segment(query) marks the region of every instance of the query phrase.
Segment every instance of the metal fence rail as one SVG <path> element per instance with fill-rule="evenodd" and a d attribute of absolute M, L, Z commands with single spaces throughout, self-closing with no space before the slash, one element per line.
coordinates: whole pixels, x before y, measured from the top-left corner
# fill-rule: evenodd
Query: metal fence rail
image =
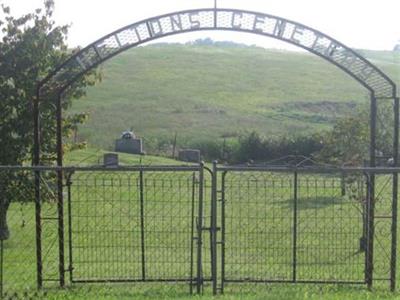
<path fill-rule="evenodd" d="M 0 242 L 0 291 L 2 296 L 15 294 L 23 297 L 37 294 L 37 288 L 77 285 L 100 282 L 162 282 L 184 283 L 191 293 L 201 293 L 205 282 L 211 282 L 213 292 L 218 293 L 250 283 L 254 284 L 266 282 L 368 284 L 387 281 L 394 285 L 396 267 L 393 263 L 396 253 L 395 232 L 397 211 L 394 178 L 400 170 L 387 168 L 362 168 L 344 169 L 322 168 L 227 167 L 214 164 L 212 169 L 202 166 L 168 166 L 105 168 L 54 168 L 0 167 L 1 205 L 7 212 L 7 222 L 11 232 L 10 238 Z"/>

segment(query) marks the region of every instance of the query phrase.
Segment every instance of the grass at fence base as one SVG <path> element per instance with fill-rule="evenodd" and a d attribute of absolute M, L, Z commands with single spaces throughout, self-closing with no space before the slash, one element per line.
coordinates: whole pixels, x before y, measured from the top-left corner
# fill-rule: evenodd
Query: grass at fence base
<path fill-rule="evenodd" d="M 377 290 L 369 291 L 362 287 L 344 286 L 298 285 L 278 284 L 254 287 L 253 291 L 242 291 L 240 290 L 223 295 L 213 296 L 207 292 L 201 295 L 188 295 L 186 286 L 172 286 L 149 285 L 145 284 L 132 286 L 121 285 L 85 286 L 68 288 L 64 290 L 48 290 L 38 294 L 39 298 L 54 300 L 70 300 L 85 299 L 92 300 L 137 299 L 196 300 L 194 299 L 205 300 L 217 299 L 224 300 L 237 300 L 241 299 L 246 300 L 304 300 L 317 300 L 321 299 L 328 300 L 370 300 L 393 299 L 400 299 L 400 294 L 388 292 L 387 290 Z"/>

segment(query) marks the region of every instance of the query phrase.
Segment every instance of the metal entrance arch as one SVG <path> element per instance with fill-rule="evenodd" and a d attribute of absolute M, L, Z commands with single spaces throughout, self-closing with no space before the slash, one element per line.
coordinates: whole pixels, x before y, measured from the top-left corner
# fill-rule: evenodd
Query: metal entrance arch
<path fill-rule="evenodd" d="M 370 152 L 369 167 L 376 167 L 377 145 L 376 137 L 378 132 L 377 126 L 379 107 L 390 104 L 393 111 L 392 117 L 394 126 L 391 130 L 393 139 L 392 154 L 394 167 L 398 167 L 399 113 L 399 99 L 396 93 L 396 86 L 392 80 L 379 69 L 355 51 L 327 35 L 319 31 L 302 24 L 283 18 L 267 14 L 242 10 L 218 8 L 205 8 L 175 12 L 143 20 L 117 30 L 99 39 L 73 55 L 42 80 L 37 87 L 37 96 L 34 100 L 34 157 L 33 164 L 38 167 L 41 163 L 40 137 L 41 133 L 40 122 L 40 104 L 43 99 L 53 99 L 56 108 L 55 115 L 57 119 L 57 165 L 61 167 L 63 163 L 62 144 L 62 99 L 66 90 L 81 76 L 103 62 L 131 48 L 159 38 L 182 33 L 209 30 L 222 30 L 251 33 L 280 40 L 302 48 L 322 58 L 341 69 L 369 91 L 370 99 Z M 371 175 L 369 182 L 368 237 L 368 250 L 367 259 L 369 268 L 368 273 L 372 275 L 373 261 L 373 241 L 375 222 L 375 176 Z M 391 221 L 391 244 L 392 250 L 391 265 L 396 266 L 396 239 L 398 179 L 397 174 L 393 173 Z M 64 245 L 63 199 L 62 170 L 58 172 L 58 208 L 59 218 L 58 229 L 60 250 Z M 40 174 L 36 173 L 36 219 L 40 224 Z M 40 275 L 41 249 L 41 231 L 37 230 L 37 248 L 38 270 Z M 61 273 L 65 271 L 64 252 L 60 251 L 59 268 Z M 395 289 L 395 266 L 391 271 L 391 288 Z M 367 280 L 367 284 L 371 287 L 373 279 L 371 275 Z M 42 278 L 38 274 L 38 285 L 42 286 Z M 60 285 L 65 285 L 61 280 Z"/>

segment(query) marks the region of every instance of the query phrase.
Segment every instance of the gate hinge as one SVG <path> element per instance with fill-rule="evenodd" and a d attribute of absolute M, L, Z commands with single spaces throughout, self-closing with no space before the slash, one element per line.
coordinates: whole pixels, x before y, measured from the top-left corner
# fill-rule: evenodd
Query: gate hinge
<path fill-rule="evenodd" d="M 359 251 L 362 252 L 366 252 L 367 250 L 367 238 L 365 237 L 361 237 L 359 241 Z"/>
<path fill-rule="evenodd" d="M 197 277 L 193 277 L 195 278 L 192 278 L 191 285 L 194 286 L 198 285 L 200 283 L 202 286 L 204 283 L 204 277 L 201 277 L 199 281 Z"/>

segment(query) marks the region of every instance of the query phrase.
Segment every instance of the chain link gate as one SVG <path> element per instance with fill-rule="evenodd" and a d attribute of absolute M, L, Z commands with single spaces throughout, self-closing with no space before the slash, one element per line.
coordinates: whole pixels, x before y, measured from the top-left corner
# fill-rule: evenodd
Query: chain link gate
<path fill-rule="evenodd" d="M 367 284 L 373 280 L 374 263 L 388 266 L 389 260 L 372 260 L 373 239 L 386 240 L 372 231 L 375 207 L 370 200 L 371 177 L 376 175 L 353 170 L 252 167 L 228 167 L 215 165 L 212 170 L 200 167 L 160 167 L 119 170 L 82 171 L 71 173 L 67 181 L 68 201 L 69 265 L 70 283 L 104 282 L 189 282 L 191 292 L 202 293 L 204 282 L 211 281 L 213 293 L 223 293 L 226 285 L 245 283 L 319 283 Z M 376 249 L 387 250 L 380 242 Z M 379 183 L 385 188 L 387 180 Z M 210 242 L 203 238 L 209 234 Z M 209 195 L 212 200 L 204 202 Z M 382 277 L 377 280 L 392 280 Z M 209 176 L 211 185 L 207 185 Z"/>
<path fill-rule="evenodd" d="M 217 215 L 219 219 L 214 231 L 214 246 L 219 249 L 218 279 L 213 292 L 223 292 L 226 285 L 242 283 L 320 283 L 365 284 L 370 278 L 368 256 L 370 237 L 368 231 L 368 178 L 361 172 L 344 173 L 339 171 L 312 171 L 305 169 L 278 168 L 220 167 L 214 166 L 214 179 L 218 181 L 214 201 L 219 211 Z"/>
<path fill-rule="evenodd" d="M 69 174 L 67 182 L 68 206 L 68 266 L 70 283 L 111 282 L 188 282 L 192 293 L 194 287 L 197 293 L 201 291 L 203 282 L 202 273 L 203 181 L 203 166 L 188 167 L 143 167 L 123 169 L 76 171 Z"/>

